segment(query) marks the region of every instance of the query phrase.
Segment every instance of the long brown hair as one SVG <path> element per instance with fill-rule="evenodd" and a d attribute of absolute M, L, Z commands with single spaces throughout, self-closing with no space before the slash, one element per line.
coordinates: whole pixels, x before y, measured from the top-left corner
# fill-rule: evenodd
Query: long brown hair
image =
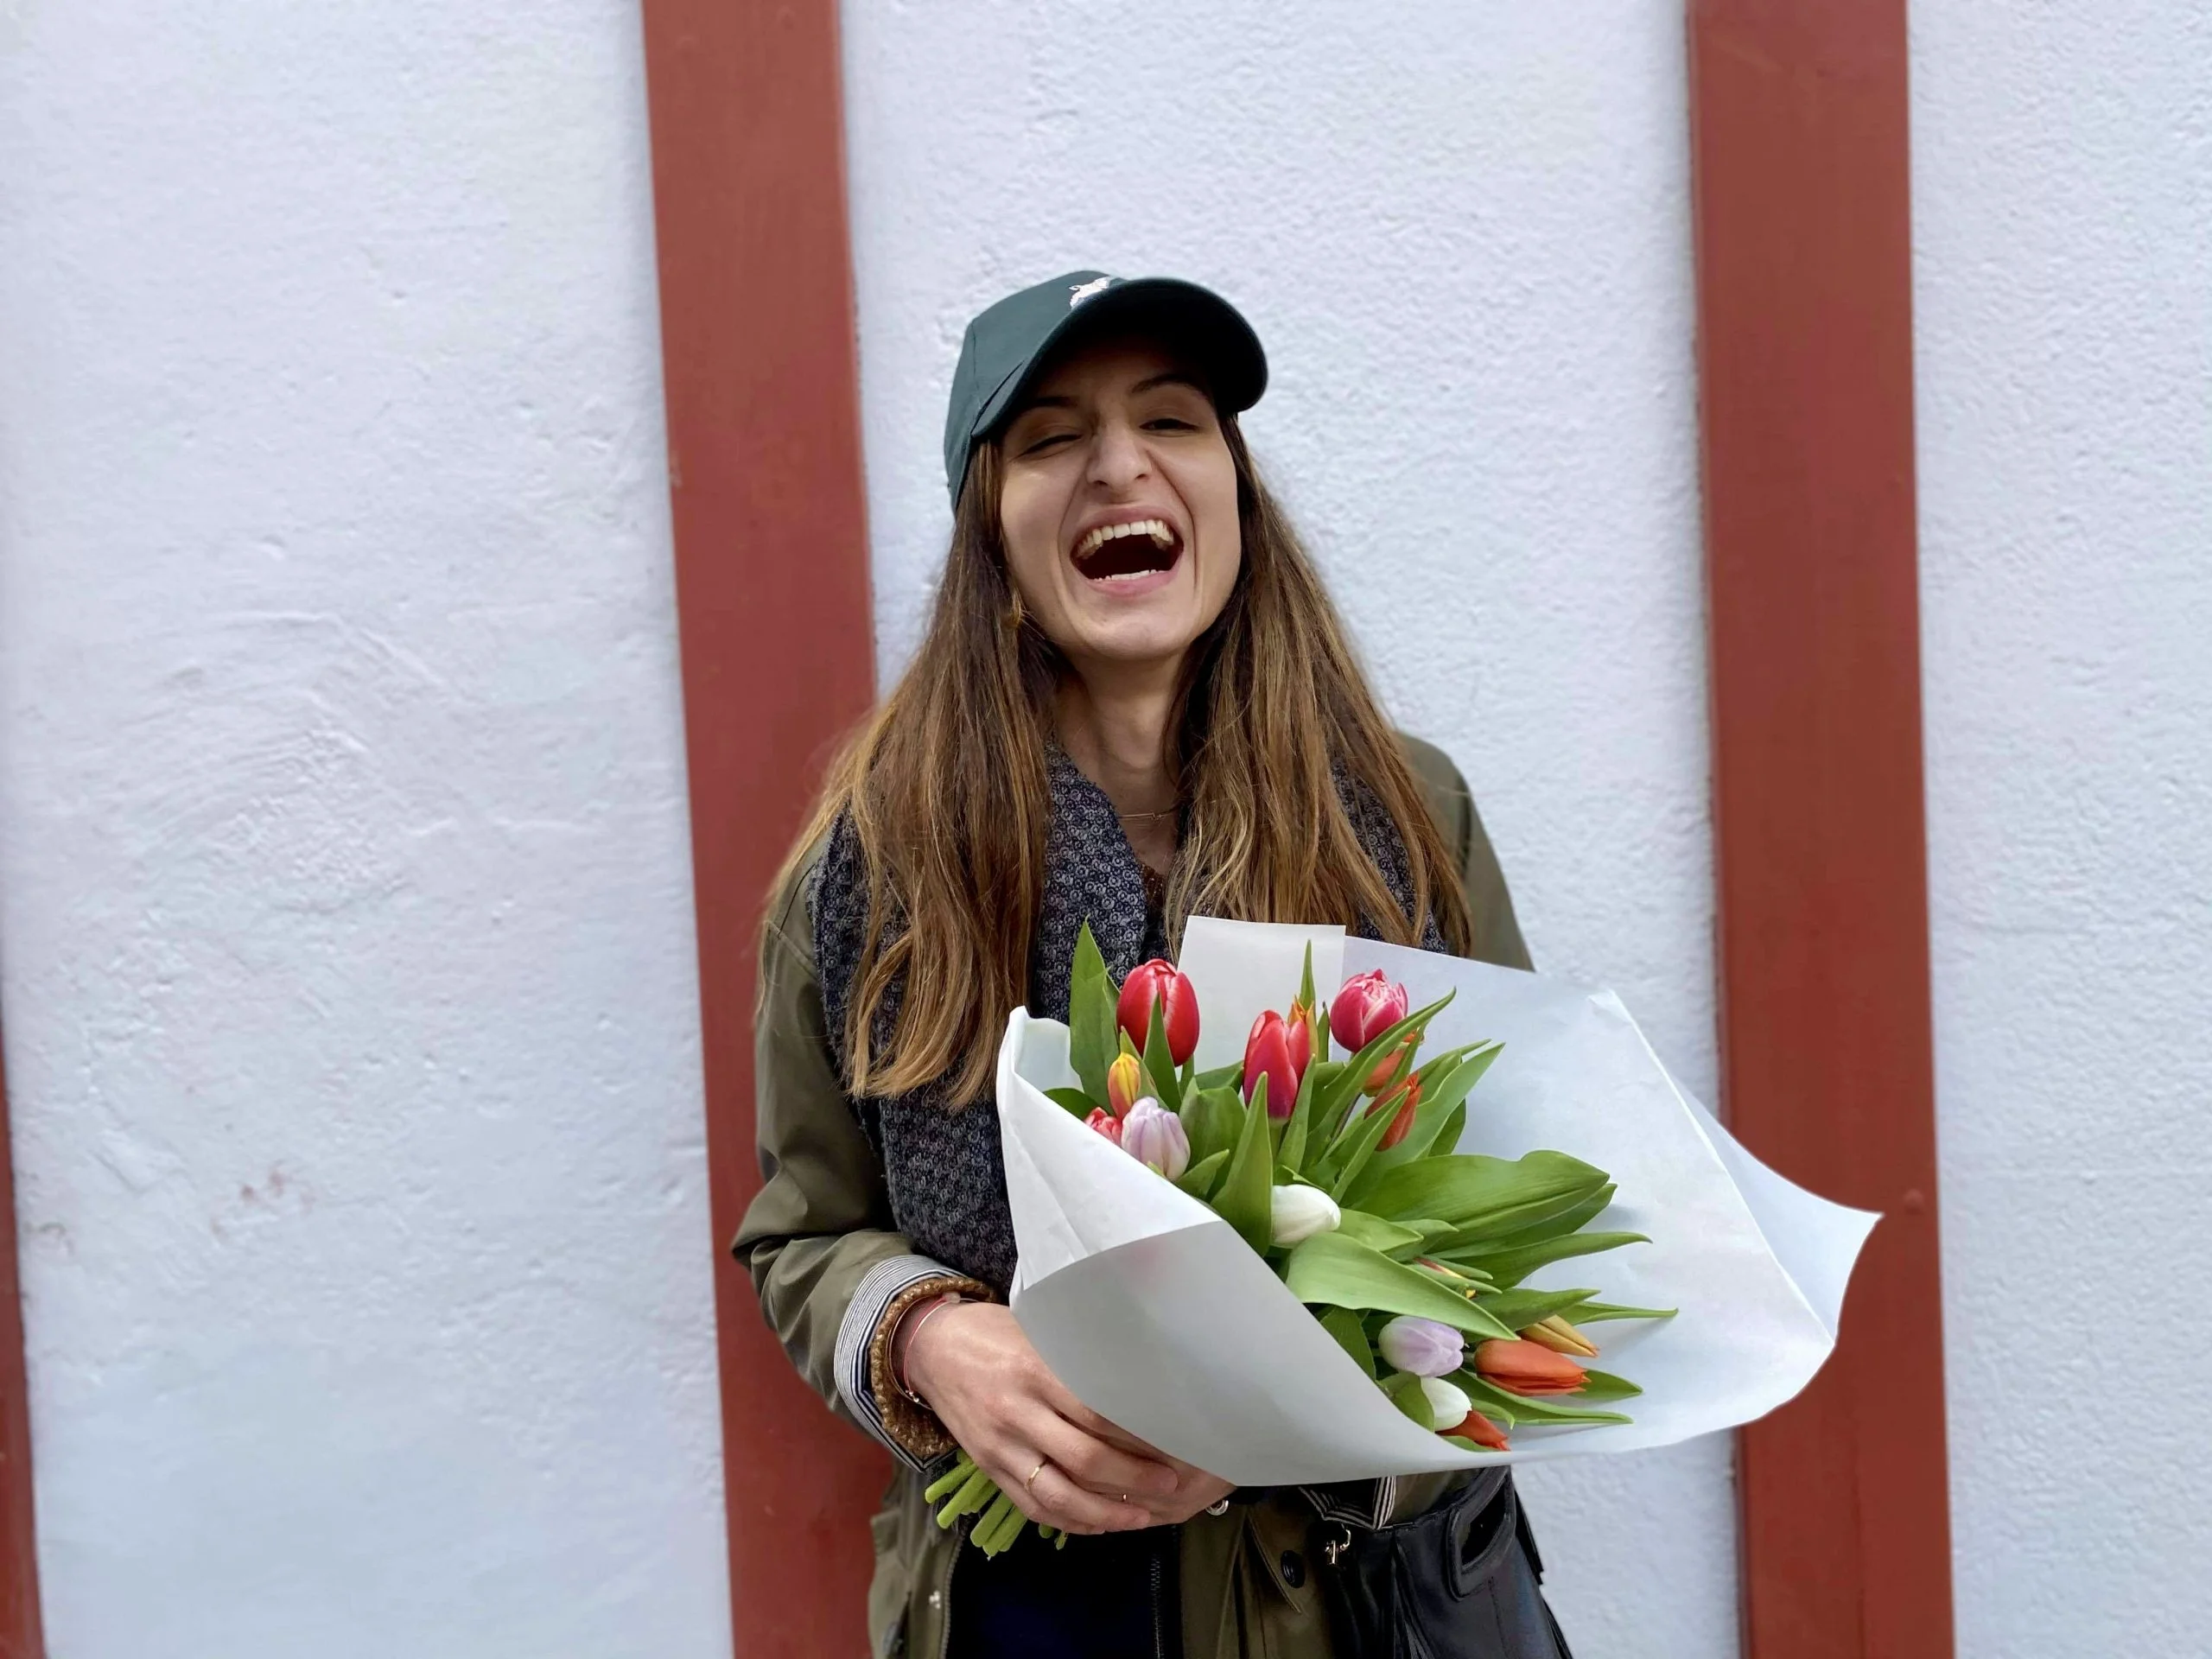
<path fill-rule="evenodd" d="M 855 1094 L 897 1095 L 944 1077 L 957 1103 L 985 1095 L 1007 1014 L 1027 999 L 1030 947 L 1041 903 L 1050 798 L 1046 766 L 1055 683 L 1065 664 L 1034 623 L 1021 619 L 1000 531 L 1000 453 L 989 442 L 976 445 L 957 505 L 950 551 L 925 637 L 903 677 L 833 762 L 812 821 L 793 849 L 785 878 L 841 815 L 849 816 L 867 878 L 867 920 L 844 1030 L 835 1034 Z M 1174 934 L 1192 912 L 1251 920 L 1370 922 L 1390 942 L 1416 943 L 1432 911 L 1448 948 L 1464 954 L 1473 928 L 1454 859 L 1357 664 L 1339 620 L 1285 515 L 1260 480 L 1234 418 L 1222 422 L 1239 486 L 1242 569 L 1219 617 L 1191 648 L 1166 740 L 1166 768 L 1185 809 L 1183 836 L 1166 900 Z M 1413 913 L 1403 912 L 1357 831 L 1337 782 L 1339 765 L 1393 820 L 1407 855 Z M 888 1039 L 875 1046 L 875 1015 L 889 989 L 904 979 Z"/>

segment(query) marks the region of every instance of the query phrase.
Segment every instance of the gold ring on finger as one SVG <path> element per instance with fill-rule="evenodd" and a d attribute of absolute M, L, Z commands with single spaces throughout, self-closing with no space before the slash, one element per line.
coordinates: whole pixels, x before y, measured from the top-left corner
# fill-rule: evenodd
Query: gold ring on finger
<path fill-rule="evenodd" d="M 1049 1463 L 1049 1459 L 1040 1459 L 1038 1464 L 1025 1481 L 1025 1490 L 1033 1490 L 1034 1482 Z"/>

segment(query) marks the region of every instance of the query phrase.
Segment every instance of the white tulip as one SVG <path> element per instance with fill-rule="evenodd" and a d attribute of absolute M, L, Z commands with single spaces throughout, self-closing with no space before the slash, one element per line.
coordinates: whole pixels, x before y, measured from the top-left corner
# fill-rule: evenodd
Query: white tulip
<path fill-rule="evenodd" d="M 1421 1391 L 1430 1412 L 1433 1429 L 1440 1433 L 1459 1427 L 1473 1409 L 1471 1401 L 1461 1389 L 1448 1381 L 1436 1377 L 1423 1377 L 1421 1382 Z"/>
<path fill-rule="evenodd" d="M 1332 1198 L 1318 1188 L 1301 1185 L 1275 1185 L 1271 1192 L 1271 1236 L 1275 1245 L 1289 1248 L 1321 1233 L 1335 1230 L 1341 1222 L 1341 1211 Z"/>

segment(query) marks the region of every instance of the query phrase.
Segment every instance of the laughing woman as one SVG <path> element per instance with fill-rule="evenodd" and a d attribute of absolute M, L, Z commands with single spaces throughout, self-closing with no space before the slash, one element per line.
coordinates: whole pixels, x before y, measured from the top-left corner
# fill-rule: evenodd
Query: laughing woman
<path fill-rule="evenodd" d="M 1088 920 L 1115 976 L 1173 950 L 1187 915 L 1341 924 L 1371 937 L 1527 967 L 1507 893 L 1465 787 L 1448 760 L 1387 726 L 1308 559 L 1255 474 L 1236 422 L 1267 379 L 1259 340 L 1225 301 L 1190 283 L 1080 272 L 1009 296 L 970 324 L 955 376 L 944 448 L 956 523 L 928 632 L 909 670 L 839 760 L 768 908 L 757 1025 L 759 1147 L 766 1179 L 734 1246 L 793 1362 L 837 1410 L 890 1447 L 899 1467 L 877 1539 L 869 1620 L 877 1654 L 1313 1658 L 1399 1652 L 1415 1630 L 1441 1659 L 1552 1659 L 1566 1651 L 1536 1589 L 1533 1547 L 1503 1470 L 1300 1490 L 1240 1490 L 1134 1439 L 1084 1407 L 1050 1373 L 1004 1304 L 1015 1262 L 990 1084 L 998 1039 L 1012 1007 L 1064 1020 L 1075 935 Z M 988 1561 L 936 1526 L 921 1492 L 956 1446 L 965 1447 L 1032 1519 L 1076 1535 L 1060 1552 L 1030 1534 Z"/>

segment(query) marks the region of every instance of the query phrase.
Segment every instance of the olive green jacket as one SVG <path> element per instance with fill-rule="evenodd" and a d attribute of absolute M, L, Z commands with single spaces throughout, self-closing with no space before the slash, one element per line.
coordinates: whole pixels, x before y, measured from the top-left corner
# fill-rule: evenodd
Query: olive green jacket
<path fill-rule="evenodd" d="M 772 899 L 763 929 L 755 1072 L 758 1147 L 766 1183 L 747 1211 L 733 1251 L 750 1272 L 767 1320 L 801 1373 L 839 1414 L 884 1443 L 898 1464 L 886 1509 L 872 1522 L 876 1563 L 868 1611 L 874 1653 L 936 1659 L 945 1651 L 957 1534 L 938 1529 L 922 1497 L 925 1470 L 941 1463 L 952 1444 L 935 1420 L 906 1403 L 887 1382 L 887 1334 L 907 1305 L 953 1285 L 986 1294 L 985 1288 L 916 1254 L 892 1222 L 882 1167 L 843 1092 L 832 1059 L 804 892 L 817 849 Z M 1327 1659 L 1332 1643 L 1312 1562 L 1327 1527 L 1382 1523 L 1421 1512 L 1448 1486 L 1450 1478 L 1429 1475 L 1317 1491 L 1275 1491 L 1232 1503 L 1223 1516 L 1199 1516 L 1179 1529 L 1182 1624 L 1186 1659 Z M 1449 844 L 1456 847 L 1477 931 L 1473 956 L 1507 966 L 1529 966 L 1503 880 L 1463 779 L 1440 750 L 1408 738 L 1405 748 Z"/>

